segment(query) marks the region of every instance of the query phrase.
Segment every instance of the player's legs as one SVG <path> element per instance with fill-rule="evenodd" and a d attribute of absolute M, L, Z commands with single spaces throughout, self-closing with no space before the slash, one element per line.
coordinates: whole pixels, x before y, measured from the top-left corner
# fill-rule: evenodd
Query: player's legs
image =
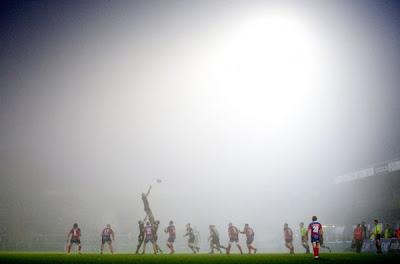
<path fill-rule="evenodd" d="M 319 258 L 319 255 L 320 243 L 315 241 L 316 242 L 312 242 L 313 248 L 314 258 L 317 259 Z"/>
<path fill-rule="evenodd" d="M 158 246 L 154 240 L 152 242 L 153 250 L 154 254 L 157 254 L 158 250 L 157 249 Z"/>
<path fill-rule="evenodd" d="M 239 243 L 237 242 L 236 241 L 236 245 L 240 252 L 240 254 L 243 254 L 243 252 L 241 247 Z"/>
<path fill-rule="evenodd" d="M 146 246 L 148 241 L 145 240 L 143 244 L 143 247 L 142 254 L 145 254 L 146 250 Z"/>
<path fill-rule="evenodd" d="M 304 240 L 302 240 L 302 245 L 306 250 L 306 254 L 309 254 L 310 252 L 309 246 L 307 240 L 302 239 Z"/>
<path fill-rule="evenodd" d="M 78 244 L 78 254 L 81 254 L 81 251 L 82 247 L 80 241 Z"/>
<path fill-rule="evenodd" d="M 230 254 L 231 246 L 232 246 L 232 242 L 230 242 L 229 241 L 228 246 L 226 249 L 226 254 Z"/>
<path fill-rule="evenodd" d="M 143 243 L 144 239 L 142 236 L 139 236 L 138 239 L 138 243 L 136 251 L 136 254 L 140 253 L 139 252 L 139 250 Z"/>
<path fill-rule="evenodd" d="M 174 252 L 173 242 L 168 241 L 166 245 L 167 245 L 167 246 L 170 250 L 170 254 L 173 254 Z"/>
<path fill-rule="evenodd" d="M 103 254 L 104 246 L 105 241 L 102 239 L 101 245 L 100 248 L 100 254 Z"/>
<path fill-rule="evenodd" d="M 113 248 L 111 240 L 108 242 L 110 252 L 112 253 L 110 254 L 114 254 Z"/>
<path fill-rule="evenodd" d="M 71 240 L 70 242 L 69 240 L 67 247 L 67 253 L 70 254 L 72 246 Z"/>

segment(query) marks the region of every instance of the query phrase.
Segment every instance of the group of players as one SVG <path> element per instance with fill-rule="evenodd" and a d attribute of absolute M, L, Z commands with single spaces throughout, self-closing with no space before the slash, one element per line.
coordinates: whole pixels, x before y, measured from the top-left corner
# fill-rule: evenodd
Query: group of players
<path fill-rule="evenodd" d="M 136 250 L 137 255 L 142 247 L 141 254 L 145 254 L 147 244 L 151 243 L 154 254 L 163 253 L 158 243 L 158 237 L 157 233 L 161 222 L 155 219 L 149 205 L 148 198 L 151 189 L 151 185 L 146 193 L 142 193 L 142 199 L 146 215 L 145 219 L 138 222 L 139 228 L 138 244 Z M 253 245 L 255 233 L 253 229 L 246 223 L 242 232 L 230 222 L 228 228 L 229 243 L 227 247 L 221 245 L 218 231 L 214 225 L 209 226 L 209 235 L 208 240 L 212 254 L 216 249 L 219 253 L 223 253 L 221 249 L 225 249 L 226 254 L 230 254 L 232 247 L 234 243 L 242 255 L 243 251 L 239 243 L 239 234 L 244 234 L 246 237 L 246 243 L 249 254 L 256 253 L 258 249 Z M 317 221 L 317 217 L 313 215 L 312 220 L 307 229 L 304 227 L 304 223 L 300 223 L 300 228 L 302 244 L 306 251 L 306 253 L 310 253 L 308 242 L 308 233 L 310 233 L 314 256 L 315 260 L 319 258 L 319 250 L 323 245 L 323 236 L 322 225 Z M 68 234 L 67 241 L 67 252 L 70 253 L 73 244 L 78 244 L 78 253 L 81 254 L 81 231 L 76 222 Z M 186 226 L 186 232 L 183 236 L 188 238 L 187 244 L 194 254 L 198 253 L 200 249 L 198 245 L 198 232 L 193 229 L 189 222 Z M 107 242 L 112 255 L 114 253 L 112 243 L 115 239 L 114 232 L 108 223 L 101 233 L 101 242 L 100 253 L 103 254 L 104 246 Z M 176 237 L 176 230 L 172 219 L 163 231 L 169 235 L 166 244 L 169 249 L 171 254 L 175 253 L 174 244 Z M 284 225 L 284 235 L 285 245 L 289 250 L 291 254 L 294 254 L 293 239 L 293 232 L 286 222 Z"/>
<path fill-rule="evenodd" d="M 317 221 L 317 217 L 313 215 L 312 220 L 307 229 L 302 221 L 300 224 L 300 231 L 301 243 L 305 250 L 308 255 L 310 251 L 308 240 L 308 235 L 310 232 L 311 242 L 313 249 L 314 258 L 319 260 L 319 251 L 321 247 L 328 249 L 331 253 L 331 249 L 323 244 L 323 232 L 322 225 Z M 293 237 L 293 232 L 291 228 L 285 222 L 283 232 L 284 230 L 284 237 L 285 245 L 289 250 L 290 254 L 294 254 Z"/>

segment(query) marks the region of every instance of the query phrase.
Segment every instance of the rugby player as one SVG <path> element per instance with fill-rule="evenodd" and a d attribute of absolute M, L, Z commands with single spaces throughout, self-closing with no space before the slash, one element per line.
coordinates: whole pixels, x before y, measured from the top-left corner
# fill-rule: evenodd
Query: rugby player
<path fill-rule="evenodd" d="M 153 232 L 154 242 L 156 249 L 156 251 L 162 253 L 162 251 L 157 242 L 158 240 L 158 236 L 157 234 L 160 222 L 158 219 L 157 222 L 156 220 L 152 226 L 153 226 Z"/>
<path fill-rule="evenodd" d="M 257 253 L 257 248 L 255 248 L 252 244 L 254 240 L 254 234 L 255 236 L 253 229 L 247 224 L 245 224 L 244 229 L 244 230 L 239 233 L 241 233 L 246 235 L 246 243 L 248 248 L 248 252 L 250 255 L 252 250 L 253 250 L 255 255 L 256 251 Z"/>
<path fill-rule="evenodd" d="M 78 253 L 81 254 L 81 243 L 80 239 L 81 235 L 81 231 L 76 222 L 75 224 L 74 222 L 73 227 L 69 232 L 67 237 L 67 241 L 68 245 L 67 246 L 67 251 L 69 255 L 71 250 L 73 244 L 77 244 L 78 246 Z"/>
<path fill-rule="evenodd" d="M 309 254 L 310 252 L 308 241 L 308 233 L 306 228 L 305 227 L 303 222 L 301 222 L 300 225 L 300 230 L 301 242 L 302 246 L 306 249 L 306 254 Z"/>
<path fill-rule="evenodd" d="M 148 220 L 144 228 L 145 239 L 144 242 L 142 254 L 145 254 L 146 248 L 147 243 L 150 242 L 152 243 L 154 254 L 157 254 L 157 252 L 154 237 L 154 230 L 152 226 Z"/>
<path fill-rule="evenodd" d="M 150 185 L 148 190 L 147 193 L 142 193 L 142 199 L 144 206 L 144 210 L 151 224 L 154 225 L 154 217 L 150 208 L 149 204 L 148 197 L 150 193 L 152 186 Z"/>
<path fill-rule="evenodd" d="M 189 222 L 186 226 L 186 234 L 183 236 L 186 237 L 187 235 L 188 239 L 188 246 L 192 251 L 195 254 L 199 252 L 199 248 L 196 244 L 195 242 L 196 238 L 193 228 L 189 225 L 191 224 Z"/>
<path fill-rule="evenodd" d="M 229 243 L 226 252 L 228 254 L 230 254 L 231 246 L 232 248 L 232 243 L 235 243 L 240 252 L 240 254 L 243 254 L 242 249 L 239 243 L 239 232 L 240 232 L 238 228 L 232 225 L 234 224 L 230 223 L 229 223 L 228 227 Z"/>
<path fill-rule="evenodd" d="M 293 239 L 293 233 L 291 227 L 290 229 L 287 223 L 285 223 L 284 226 L 284 234 L 285 246 L 289 249 L 290 253 L 290 254 L 294 254 Z"/>
<path fill-rule="evenodd" d="M 309 225 L 307 230 L 311 232 L 311 242 L 313 247 L 314 259 L 319 259 L 319 252 L 320 244 L 323 233 L 322 229 L 322 225 L 317 221 L 317 217 L 315 216 L 312 217 L 312 221 Z"/>
<path fill-rule="evenodd" d="M 164 230 L 168 235 L 167 246 L 170 250 L 170 254 L 173 254 L 175 252 L 174 247 L 174 245 L 173 245 L 176 238 L 176 232 L 174 224 L 172 220 L 170 221 L 169 222 L 169 226 Z"/>
<path fill-rule="evenodd" d="M 211 250 L 210 254 L 213 254 L 215 249 L 221 253 L 222 254 L 221 248 L 228 249 L 220 244 L 219 234 L 215 226 L 214 225 L 210 225 L 209 227 L 210 235 L 208 239 L 209 243 L 210 241 L 210 246 Z"/>
<path fill-rule="evenodd" d="M 144 230 L 144 222 L 141 220 L 138 221 L 139 228 L 138 243 L 136 251 L 136 254 L 140 253 L 139 252 L 139 250 L 142 245 L 144 241 L 144 235 L 145 237 Z"/>
<path fill-rule="evenodd" d="M 112 245 L 112 241 L 115 241 L 115 237 L 114 232 L 111 228 L 111 224 L 107 224 L 105 228 L 102 230 L 101 235 L 102 241 L 100 250 L 100 254 L 103 254 L 104 246 L 104 245 L 106 242 L 109 246 L 109 248 L 112 255 L 114 253 Z"/>

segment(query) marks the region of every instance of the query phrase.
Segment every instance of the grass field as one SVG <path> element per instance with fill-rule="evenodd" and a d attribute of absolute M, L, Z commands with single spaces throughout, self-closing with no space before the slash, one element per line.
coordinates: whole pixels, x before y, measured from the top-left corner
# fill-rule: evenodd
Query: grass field
<path fill-rule="evenodd" d="M 0 263 L 150 263 L 188 263 L 192 264 L 203 263 L 241 264 L 252 263 L 314 263 L 318 262 L 323 263 L 398 263 L 400 260 L 400 255 L 385 255 L 365 254 L 343 253 L 329 253 L 321 254 L 321 260 L 314 260 L 312 255 L 299 254 L 295 255 L 281 254 L 234 255 L 215 255 L 201 254 L 197 255 L 181 254 L 177 254 L 172 256 L 168 255 L 144 255 L 125 254 L 107 255 L 91 254 L 75 255 L 77 254 L 68 255 L 61 253 L 22 253 L 6 252 L 0 254 Z"/>

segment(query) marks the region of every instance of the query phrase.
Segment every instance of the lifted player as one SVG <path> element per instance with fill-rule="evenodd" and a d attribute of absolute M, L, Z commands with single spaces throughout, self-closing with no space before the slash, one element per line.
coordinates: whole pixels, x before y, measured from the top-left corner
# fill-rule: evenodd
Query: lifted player
<path fill-rule="evenodd" d="M 152 243 L 154 254 L 158 254 L 157 253 L 154 237 L 153 231 L 154 232 L 153 228 L 149 221 L 148 220 L 144 228 L 145 239 L 144 242 L 142 254 L 145 254 L 146 248 L 147 243 L 150 242 Z"/>
<path fill-rule="evenodd" d="M 285 223 L 284 226 L 284 234 L 285 246 L 289 249 L 290 253 L 290 254 L 294 254 L 293 237 L 293 233 L 291 227 L 290 229 L 287 223 Z"/>
<path fill-rule="evenodd" d="M 301 242 L 302 246 L 306 249 L 306 254 L 309 254 L 310 252 L 308 241 L 308 233 L 306 228 L 305 227 L 303 222 L 301 222 L 300 225 L 300 230 Z"/>
<path fill-rule="evenodd" d="M 244 229 L 244 230 L 239 233 L 241 233 L 246 235 L 246 243 L 248 248 L 248 252 L 250 255 L 252 250 L 253 250 L 255 255 L 256 251 L 257 253 L 257 248 L 255 248 L 252 244 L 254 240 L 254 234 L 255 236 L 253 229 L 247 224 L 245 224 Z"/>
<path fill-rule="evenodd" d="M 220 244 L 219 234 L 215 226 L 214 225 L 210 225 L 209 227 L 210 235 L 208 239 L 208 242 L 209 240 L 211 250 L 210 254 L 213 254 L 215 249 L 221 253 L 222 254 L 221 248 L 228 249 Z"/>
<path fill-rule="evenodd" d="M 139 228 L 138 243 L 136 251 L 136 254 L 140 253 L 139 252 L 139 250 L 142 245 L 144 241 L 144 235 L 145 237 L 144 230 L 144 222 L 140 220 L 138 222 Z"/>
<path fill-rule="evenodd" d="M 112 241 L 115 241 L 114 231 L 111 229 L 111 225 L 109 224 L 107 224 L 105 228 L 102 231 L 101 235 L 102 241 L 100 250 L 100 254 L 103 254 L 104 246 L 104 245 L 106 242 L 109 246 L 109 248 L 112 255 L 114 253 L 112 245 Z"/>
<path fill-rule="evenodd" d="M 319 254 L 320 244 L 323 233 L 322 229 L 322 225 L 318 222 L 317 221 L 317 217 L 315 216 L 312 217 L 312 221 L 309 225 L 307 230 L 311 232 L 311 241 L 313 248 L 314 257 L 315 259 L 319 259 Z"/>
<path fill-rule="evenodd" d="M 144 210 L 146 214 L 147 217 L 152 225 L 154 225 L 154 217 L 149 205 L 148 197 L 150 193 L 152 186 L 150 185 L 148 190 L 147 193 L 142 193 L 142 199 L 144 206 Z"/>
<path fill-rule="evenodd" d="M 81 235 L 81 231 L 76 222 L 75 224 L 74 222 L 73 227 L 69 232 L 67 237 L 67 241 L 68 245 L 67 246 L 67 251 L 69 255 L 71 250 L 73 244 L 77 244 L 78 246 L 78 253 L 81 254 L 81 243 L 80 239 Z"/>
<path fill-rule="evenodd" d="M 186 237 L 187 235 L 188 239 L 188 246 L 192 251 L 195 254 L 199 252 L 199 248 L 196 243 L 196 236 L 195 236 L 193 228 L 189 225 L 191 224 L 189 222 L 186 226 L 186 234 L 183 236 Z"/>
<path fill-rule="evenodd" d="M 174 245 L 173 245 L 176 238 L 176 232 L 174 224 L 172 220 L 169 222 L 169 226 L 164 230 L 166 234 L 167 232 L 168 234 L 167 246 L 170 250 L 170 254 L 173 254 L 175 252 L 174 247 Z"/>
<path fill-rule="evenodd" d="M 228 227 L 229 243 L 226 252 L 228 254 L 230 254 L 230 251 L 233 243 L 235 243 L 240 252 L 240 254 L 243 254 L 242 249 L 239 243 L 239 232 L 240 232 L 238 228 L 232 225 L 234 224 L 230 223 L 229 223 Z"/>

